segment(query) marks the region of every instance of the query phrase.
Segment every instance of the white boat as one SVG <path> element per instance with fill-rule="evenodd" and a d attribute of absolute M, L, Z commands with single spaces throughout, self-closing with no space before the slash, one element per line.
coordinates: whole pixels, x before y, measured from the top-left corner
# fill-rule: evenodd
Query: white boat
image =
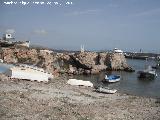
<path fill-rule="evenodd" d="M 69 79 L 67 82 L 67 84 L 79 86 L 82 86 L 93 87 L 93 83 L 89 82 L 91 81 L 86 81 L 74 79 Z"/>
<path fill-rule="evenodd" d="M 116 82 L 120 81 L 120 76 L 118 75 L 108 75 L 110 76 L 106 75 L 105 74 L 105 78 L 104 82 Z"/>
<path fill-rule="evenodd" d="M 44 82 L 48 82 L 49 79 L 53 78 L 53 75 L 50 73 L 46 72 L 41 68 L 36 67 L 27 65 L 17 65 L 19 66 L 14 66 L 10 68 L 10 69 L 5 72 L 6 75 L 12 79 L 16 78 L 17 79 L 23 79 L 33 81 L 35 81 L 42 82 L 40 81 Z"/>
<path fill-rule="evenodd" d="M 117 48 L 116 48 L 112 51 L 115 53 L 123 54 L 123 51 Z"/>
<path fill-rule="evenodd" d="M 159 55 L 156 59 L 156 65 L 154 66 L 151 67 L 155 69 L 160 69 L 160 57 Z"/>
<path fill-rule="evenodd" d="M 139 78 L 155 78 L 157 76 L 156 72 L 157 71 L 151 68 L 153 67 L 149 66 L 148 67 L 148 68 L 142 71 L 138 71 L 137 73 Z"/>
<path fill-rule="evenodd" d="M 113 94 L 117 92 L 117 90 L 115 89 L 113 89 L 100 87 L 95 90 L 98 92 L 104 93 Z"/>

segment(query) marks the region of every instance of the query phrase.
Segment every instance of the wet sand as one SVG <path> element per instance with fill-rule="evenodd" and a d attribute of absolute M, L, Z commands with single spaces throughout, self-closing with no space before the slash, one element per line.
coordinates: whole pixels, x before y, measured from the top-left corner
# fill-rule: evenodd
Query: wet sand
<path fill-rule="evenodd" d="M 160 120 L 160 99 L 149 98 L 123 94 L 122 93 L 108 94 L 99 93 L 95 92 L 93 88 L 90 87 L 66 85 L 67 79 L 65 76 L 60 78 L 56 78 L 52 80 L 48 83 L 38 82 L 34 82 L 23 80 L 11 80 L 2 74 L 0 74 L 0 119 L 3 120 Z"/>

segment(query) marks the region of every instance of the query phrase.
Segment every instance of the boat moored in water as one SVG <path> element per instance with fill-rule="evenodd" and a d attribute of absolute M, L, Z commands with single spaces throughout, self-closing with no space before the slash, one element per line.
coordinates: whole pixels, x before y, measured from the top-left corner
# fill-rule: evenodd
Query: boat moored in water
<path fill-rule="evenodd" d="M 149 66 L 148 67 L 148 68 L 142 71 L 138 71 L 137 74 L 138 74 L 138 78 L 155 78 L 157 76 L 156 72 L 157 71 L 151 68 L 153 67 Z"/>
<path fill-rule="evenodd" d="M 116 82 L 120 81 L 120 75 L 108 75 L 110 76 L 106 75 L 105 74 L 105 78 L 104 82 L 113 82 L 111 83 Z"/>
<path fill-rule="evenodd" d="M 160 64 L 156 64 L 157 65 L 151 67 L 154 69 L 160 69 Z"/>
<path fill-rule="evenodd" d="M 154 66 L 151 67 L 155 69 L 160 69 L 160 56 L 157 56 L 156 61 L 156 65 Z"/>

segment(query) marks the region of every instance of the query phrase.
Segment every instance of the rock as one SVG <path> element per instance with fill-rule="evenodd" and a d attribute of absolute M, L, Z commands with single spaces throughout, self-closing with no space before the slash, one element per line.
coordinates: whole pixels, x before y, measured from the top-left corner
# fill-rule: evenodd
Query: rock
<path fill-rule="evenodd" d="M 99 53 L 99 64 L 101 65 L 105 65 L 106 67 L 107 63 L 107 57 L 109 53 Z"/>
<path fill-rule="evenodd" d="M 78 53 L 70 56 L 72 60 L 71 64 L 77 68 L 78 72 L 78 73 L 89 74 L 96 74 L 103 70 L 104 70 L 108 67 L 104 64 L 106 64 L 106 53 L 104 54 L 99 54 L 95 52 L 81 52 L 83 53 Z"/>
<path fill-rule="evenodd" d="M 1 73 L 0 74 L 0 81 L 8 81 L 9 79 L 5 74 Z"/>
<path fill-rule="evenodd" d="M 116 53 L 112 53 L 107 55 L 107 60 L 108 70 L 121 70 L 130 71 L 128 72 L 134 71 L 133 68 L 132 68 L 129 66 L 128 65 L 124 55 L 122 54 Z"/>
<path fill-rule="evenodd" d="M 14 49 L 7 48 L 3 48 L 5 49 L 2 49 L 1 54 L 2 57 L 4 62 L 11 63 L 17 63 L 18 61 L 18 60 L 15 55 L 14 52 L 15 52 Z"/>
<path fill-rule="evenodd" d="M 103 65 L 94 65 L 91 71 L 91 74 L 97 74 L 104 70 L 106 70 L 107 66 Z"/>
<path fill-rule="evenodd" d="M 124 71 L 129 72 L 135 72 L 135 71 L 132 67 L 128 66 L 129 67 L 124 68 Z"/>
<path fill-rule="evenodd" d="M 0 56 L 4 61 L 6 63 L 11 63 L 15 64 L 19 63 L 26 64 L 34 65 L 40 67 L 53 74 L 56 76 L 59 76 L 59 74 L 67 73 L 70 74 L 97 74 L 104 70 L 116 70 L 135 71 L 130 67 L 128 66 L 125 58 L 123 54 L 113 53 L 103 53 L 89 52 L 69 53 L 55 53 L 52 51 L 48 50 L 25 48 L 18 48 L 14 47 L 16 48 L 3 48 L 0 52 Z"/>
<path fill-rule="evenodd" d="M 78 72 L 77 68 L 72 66 L 73 65 L 69 65 L 68 75 L 69 74 L 73 74 L 74 75 L 78 74 Z"/>

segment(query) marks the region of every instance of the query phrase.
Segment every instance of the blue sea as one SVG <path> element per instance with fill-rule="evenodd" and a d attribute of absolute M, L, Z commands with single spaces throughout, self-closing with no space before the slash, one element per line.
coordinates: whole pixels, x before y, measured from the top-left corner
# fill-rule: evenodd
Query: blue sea
<path fill-rule="evenodd" d="M 156 64 L 154 60 L 149 60 L 147 61 L 143 60 L 127 59 L 127 63 L 135 69 L 135 72 L 131 72 L 117 71 L 111 71 L 103 72 L 98 75 L 80 75 L 75 77 L 78 79 L 93 81 L 94 85 L 101 86 L 105 86 L 119 90 L 118 91 L 118 92 L 140 96 L 143 96 L 156 98 L 160 98 L 160 70 L 157 70 L 157 72 L 158 76 L 154 79 L 153 80 L 143 79 L 143 80 L 138 78 L 137 75 L 137 71 L 145 69 L 145 66 L 150 65 L 154 65 Z M 119 82 L 115 83 L 103 83 L 102 81 L 104 78 L 105 74 L 114 74 L 121 75 L 121 79 Z"/>

